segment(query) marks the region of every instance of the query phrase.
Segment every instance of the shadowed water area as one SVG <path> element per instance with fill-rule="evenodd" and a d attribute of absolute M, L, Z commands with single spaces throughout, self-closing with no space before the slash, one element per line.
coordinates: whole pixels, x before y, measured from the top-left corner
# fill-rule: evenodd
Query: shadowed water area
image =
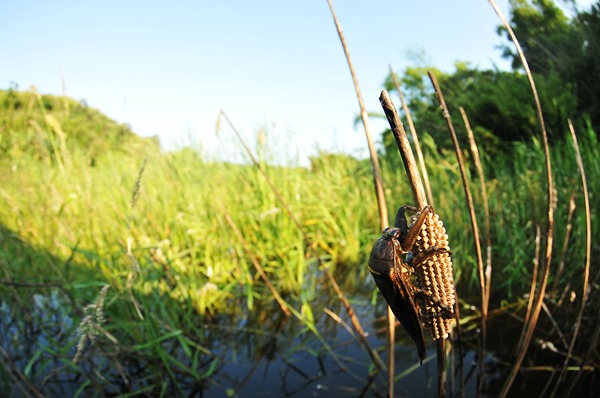
<path fill-rule="evenodd" d="M 315 322 L 321 341 L 297 319 L 284 316 L 274 302 L 255 306 L 252 311 L 244 309 L 241 301 L 233 314 L 196 316 L 196 322 L 177 331 L 160 324 L 160 316 L 156 317 L 156 338 L 139 344 L 116 325 L 111 325 L 110 305 L 105 309 L 106 323 L 104 327 L 111 337 L 99 331 L 87 345 L 80 361 L 73 365 L 80 334 L 65 295 L 55 288 L 45 294 L 33 294 L 30 302 L 19 306 L 3 301 L 0 305 L 0 344 L 3 350 L 4 373 L 1 388 L 3 396 L 26 396 L 24 389 L 36 397 L 36 391 L 49 397 L 82 396 L 159 396 L 238 397 L 282 396 L 291 397 L 318 396 L 387 396 L 386 373 L 378 371 L 352 329 L 344 309 L 324 294 L 321 302 L 313 302 L 313 308 L 326 308 L 341 317 L 341 323 L 324 312 L 315 312 Z M 402 328 L 398 326 L 395 350 L 396 368 L 395 396 L 419 397 L 435 396 L 436 382 L 435 348 L 430 342 L 425 363 L 420 367 L 416 350 Z M 511 352 L 520 331 L 520 324 L 504 314 L 490 323 L 488 344 L 491 348 L 487 355 L 483 397 L 495 397 L 508 371 Z M 368 280 L 364 288 L 351 295 L 354 308 L 366 332 L 369 344 L 385 359 L 385 307 L 379 302 L 375 308 L 370 303 L 370 288 Z M 458 346 L 454 344 L 450 362 L 450 392 L 462 388 L 466 397 L 475 396 L 476 362 L 475 335 L 467 333 L 461 348 L 464 383 L 460 384 Z M 539 396 L 552 372 L 526 369 L 518 378 L 511 396 L 524 397 Z M 593 396 L 598 381 L 585 375 L 579 382 L 579 396 Z M 534 347 L 534 351 L 552 361 L 552 353 Z"/>

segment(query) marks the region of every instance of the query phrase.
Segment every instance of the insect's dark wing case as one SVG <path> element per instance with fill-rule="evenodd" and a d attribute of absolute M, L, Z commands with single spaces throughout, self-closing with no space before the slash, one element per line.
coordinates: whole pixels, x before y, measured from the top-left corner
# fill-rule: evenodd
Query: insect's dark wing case
<path fill-rule="evenodd" d="M 370 270 L 374 276 L 377 274 L 388 275 L 391 269 L 394 265 L 394 258 L 397 250 L 396 245 L 400 245 L 384 235 L 378 239 L 371 251 L 368 262 Z"/>
<path fill-rule="evenodd" d="M 398 255 L 403 251 L 398 239 L 403 233 L 397 228 L 387 228 L 375 244 L 370 254 L 369 261 L 369 269 L 381 293 L 397 318 L 409 334 L 416 345 L 421 361 L 426 357 L 424 337 L 418 312 L 419 310 L 414 300 L 408 272 L 403 273 L 404 268 L 402 260 Z"/>
<path fill-rule="evenodd" d="M 413 340 L 417 348 L 420 359 L 423 361 L 426 355 L 425 340 L 418 313 L 418 309 L 410 293 L 401 278 L 400 270 L 396 267 L 389 270 L 388 274 L 379 274 L 371 273 L 381 293 L 397 318 Z"/>
<path fill-rule="evenodd" d="M 408 284 L 402 277 L 399 270 L 395 270 L 399 272 L 391 272 L 390 277 L 392 284 L 400 293 L 395 294 L 394 305 L 390 304 L 390 301 L 386 298 L 394 314 L 406 330 L 416 345 L 420 359 L 423 361 L 426 355 L 425 340 L 420 318 L 418 311 L 419 309 L 414 300 L 412 292 Z"/>

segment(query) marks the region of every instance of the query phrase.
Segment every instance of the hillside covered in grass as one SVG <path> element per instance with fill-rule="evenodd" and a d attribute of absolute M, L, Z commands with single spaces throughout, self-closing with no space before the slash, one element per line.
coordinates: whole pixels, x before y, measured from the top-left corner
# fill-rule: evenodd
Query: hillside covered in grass
<path fill-rule="evenodd" d="M 91 164 L 109 152 L 119 152 L 131 155 L 143 148 L 157 150 L 159 146 L 157 138 L 142 138 L 132 132 L 129 127 L 115 122 L 97 110 L 90 107 L 83 100 L 78 102 L 70 98 L 50 95 L 43 95 L 35 91 L 18 91 L 16 86 L 5 90 L 0 90 L 0 156 L 5 159 L 26 156 L 48 162 L 61 161 L 70 154 L 76 152 L 89 159 Z"/>

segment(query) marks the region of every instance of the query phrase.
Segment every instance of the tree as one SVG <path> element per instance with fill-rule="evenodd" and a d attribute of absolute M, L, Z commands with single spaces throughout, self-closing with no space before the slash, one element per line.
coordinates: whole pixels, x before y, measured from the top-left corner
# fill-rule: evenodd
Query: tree
<path fill-rule="evenodd" d="M 479 70 L 464 63 L 457 63 L 455 71 L 450 73 L 435 72 L 457 129 L 463 128 L 458 107 L 462 106 L 465 110 L 481 144 L 494 151 L 500 151 L 510 147 L 506 143 L 519 140 L 526 140 L 536 133 L 538 129 L 533 99 L 526 77 L 519 71 Z M 445 123 L 440 114 L 437 100 L 429 82 L 426 72 L 430 67 L 406 68 L 401 81 L 402 89 L 407 99 L 409 107 L 419 133 L 426 133 L 432 136 L 439 147 L 451 147 L 451 141 Z M 556 131 L 556 123 L 563 118 L 563 107 L 569 107 L 570 95 L 563 98 L 559 95 L 554 97 L 545 109 L 547 120 L 558 121 L 549 124 L 549 131 Z M 538 88 L 543 98 L 553 96 L 561 82 L 554 80 L 545 80 Z M 391 77 L 387 77 L 386 84 L 387 90 L 394 90 Z M 459 134 L 459 140 L 463 140 L 461 146 L 467 147 L 466 134 Z M 393 145 L 393 139 L 384 137 L 384 142 Z"/>
<path fill-rule="evenodd" d="M 583 36 L 581 55 L 575 62 L 576 65 L 574 78 L 577 83 L 576 88 L 576 93 L 578 104 L 578 110 L 583 113 L 589 115 L 593 126 L 597 129 L 600 125 L 600 0 L 589 11 L 578 14 L 576 21 Z"/>
<path fill-rule="evenodd" d="M 563 116 L 558 122 L 565 126 L 566 118 L 575 119 L 582 116 L 587 116 L 592 120 L 592 125 L 597 127 L 600 122 L 600 86 L 597 79 L 600 74 L 600 0 L 589 11 L 579 12 L 570 20 L 552 0 L 511 0 L 511 26 L 520 43 L 531 70 L 537 82 L 550 80 L 557 86 L 547 93 L 549 97 L 542 103 L 555 102 L 558 95 L 562 102 L 560 112 Z M 503 47 L 503 56 L 512 60 L 513 70 L 521 70 L 521 64 L 513 45 L 509 43 Z M 505 28 L 501 27 L 497 31 L 508 36 Z M 567 93 L 573 97 L 567 99 Z"/>
<path fill-rule="evenodd" d="M 600 0 L 590 11 L 578 13 L 570 20 L 555 3 L 549 0 L 511 0 L 512 9 L 510 23 L 518 38 L 532 71 L 544 112 L 546 126 L 551 140 L 562 140 L 565 135 L 568 117 L 583 124 L 585 117 L 589 117 L 593 126 L 597 126 L 600 121 Z M 457 107 L 464 107 L 480 143 L 485 146 L 489 154 L 511 147 L 510 142 L 529 139 L 540 132 L 535 113 L 533 96 L 513 44 L 509 40 L 502 50 L 504 56 L 512 60 L 513 71 L 489 70 L 478 70 L 465 63 L 456 63 L 455 71 L 447 73 L 424 66 L 407 68 L 401 75 L 402 90 L 405 95 L 419 134 L 426 133 L 432 136 L 439 147 L 450 147 L 451 143 L 426 71 L 433 69 L 442 89 L 457 130 L 463 125 Z M 384 133 L 384 142 L 386 153 L 395 153 L 394 141 L 389 131 Z M 388 76 L 384 84 L 388 90 L 394 90 L 393 80 Z M 498 28 L 499 34 L 504 34 L 510 40 L 504 28 Z"/>

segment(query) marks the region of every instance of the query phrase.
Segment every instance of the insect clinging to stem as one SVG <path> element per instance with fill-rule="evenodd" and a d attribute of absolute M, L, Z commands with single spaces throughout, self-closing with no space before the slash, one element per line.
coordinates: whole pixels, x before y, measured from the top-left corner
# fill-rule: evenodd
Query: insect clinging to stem
<path fill-rule="evenodd" d="M 422 233 L 422 227 L 426 220 L 433 212 L 432 206 L 426 206 L 419 212 L 417 208 L 412 206 L 403 206 L 398 210 L 394 226 L 385 229 L 371 251 L 368 264 L 371 273 L 380 291 L 395 315 L 416 345 L 418 353 L 422 363 L 426 354 L 425 342 L 418 302 L 426 302 L 439 308 L 439 312 L 443 318 L 453 318 L 452 311 L 429 292 L 413 285 L 410 278 L 415 269 L 422 266 L 430 259 L 437 254 L 450 254 L 448 247 L 440 247 L 433 245 L 415 254 L 414 248 Z M 409 226 L 406 220 L 406 210 L 418 212 L 416 220 Z"/>

